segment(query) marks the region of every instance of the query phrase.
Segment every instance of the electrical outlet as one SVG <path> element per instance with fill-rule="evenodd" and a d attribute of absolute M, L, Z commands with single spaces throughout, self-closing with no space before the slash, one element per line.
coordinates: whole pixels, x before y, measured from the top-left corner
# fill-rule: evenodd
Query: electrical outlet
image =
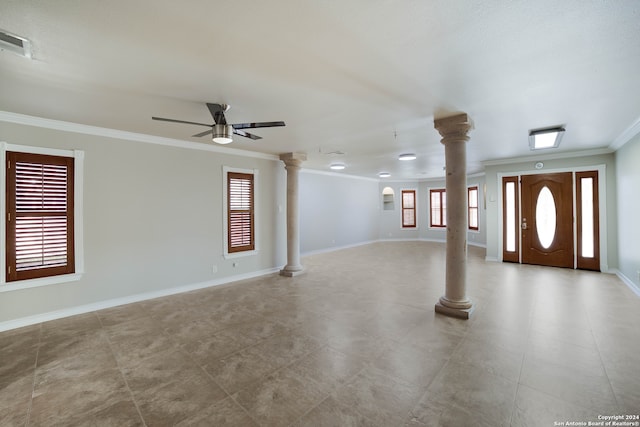
<path fill-rule="evenodd" d="M 215 274 L 219 271 L 218 270 L 217 265 L 213 265 L 212 268 L 212 273 Z"/>
<path fill-rule="evenodd" d="M 233 264 L 232 264 L 234 268 L 238 266 L 239 264 L 239 262 L 233 262 Z"/>

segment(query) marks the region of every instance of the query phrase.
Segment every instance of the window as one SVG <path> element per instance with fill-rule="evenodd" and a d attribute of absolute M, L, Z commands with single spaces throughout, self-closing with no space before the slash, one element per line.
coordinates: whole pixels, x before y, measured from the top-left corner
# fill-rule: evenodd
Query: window
<path fill-rule="evenodd" d="M 519 196 L 518 192 L 519 186 L 519 176 L 502 177 L 503 211 L 503 261 L 520 263 L 520 235 Z"/>
<path fill-rule="evenodd" d="M 478 186 L 468 187 L 468 229 L 477 231 L 479 229 L 478 222 L 478 204 L 479 206 L 478 197 Z"/>
<path fill-rule="evenodd" d="M 416 228 L 416 190 L 402 190 L 402 228 Z"/>
<path fill-rule="evenodd" d="M 228 253 L 235 253 L 255 250 L 254 213 L 254 175 L 250 173 L 227 172 L 227 249 Z"/>
<path fill-rule="evenodd" d="M 442 228 L 446 227 L 446 189 L 430 189 L 430 226 L 437 228 Z"/>
<path fill-rule="evenodd" d="M 6 281 L 9 282 L 75 273 L 74 238 L 74 158 L 42 154 L 7 151 L 6 157 Z"/>

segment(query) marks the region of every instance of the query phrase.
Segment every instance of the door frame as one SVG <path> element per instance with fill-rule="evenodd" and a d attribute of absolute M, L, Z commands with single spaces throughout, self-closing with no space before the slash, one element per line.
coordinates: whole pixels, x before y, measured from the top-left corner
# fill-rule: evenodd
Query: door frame
<path fill-rule="evenodd" d="M 607 213 L 606 208 L 607 204 L 606 189 L 606 164 L 599 164 L 597 165 L 535 170 L 518 170 L 510 172 L 498 172 L 496 184 L 497 191 L 498 235 L 498 252 L 497 254 L 498 262 L 503 262 L 503 231 L 504 227 L 503 206 L 503 198 L 502 179 L 506 176 L 517 176 L 519 181 L 522 175 L 531 175 L 570 172 L 574 173 L 573 180 L 573 185 L 575 189 L 575 172 L 598 171 L 598 189 L 599 197 L 598 201 L 599 217 L 599 242 L 600 272 L 608 272 L 607 231 Z M 576 233 L 577 221 L 575 220 L 576 210 L 575 190 L 574 192 L 573 202 L 574 218 L 573 222 L 574 234 L 574 248 L 577 248 L 577 231 Z M 518 191 L 519 214 L 521 213 L 520 192 Z M 576 260 L 576 253 L 574 253 L 574 267 Z M 520 238 L 518 244 L 522 244 Z"/>

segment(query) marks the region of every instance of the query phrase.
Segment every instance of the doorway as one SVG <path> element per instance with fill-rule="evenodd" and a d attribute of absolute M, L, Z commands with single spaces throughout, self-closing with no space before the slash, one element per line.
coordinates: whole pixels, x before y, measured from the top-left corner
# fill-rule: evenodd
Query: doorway
<path fill-rule="evenodd" d="M 600 270 L 599 254 L 598 207 L 598 171 L 566 172 L 503 177 L 502 181 L 503 201 L 503 261 L 559 267 Z"/>

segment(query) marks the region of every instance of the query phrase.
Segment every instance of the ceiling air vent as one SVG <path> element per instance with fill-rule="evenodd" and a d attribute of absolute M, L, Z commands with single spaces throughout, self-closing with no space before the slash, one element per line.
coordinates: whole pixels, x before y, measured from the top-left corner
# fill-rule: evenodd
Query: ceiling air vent
<path fill-rule="evenodd" d="M 3 51 L 5 50 L 13 52 L 19 55 L 27 58 L 31 58 L 31 45 L 29 41 L 25 38 L 9 33 L 3 30 L 0 30 L 0 50 Z"/>

